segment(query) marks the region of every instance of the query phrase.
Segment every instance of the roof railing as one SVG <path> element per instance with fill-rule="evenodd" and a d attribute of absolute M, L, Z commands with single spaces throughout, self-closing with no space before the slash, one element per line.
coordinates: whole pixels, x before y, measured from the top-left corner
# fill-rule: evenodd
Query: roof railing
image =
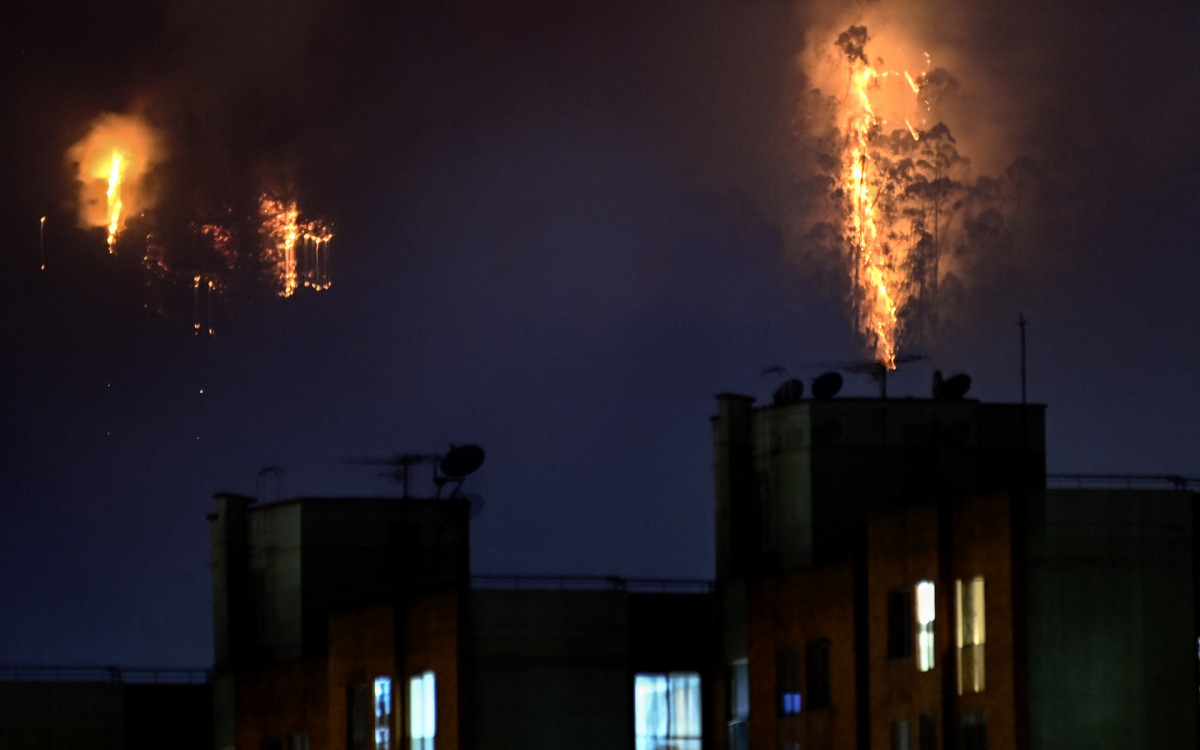
<path fill-rule="evenodd" d="M 114 666 L 12 665 L 0 665 L 0 681 L 13 682 L 62 682 L 135 684 L 192 685 L 209 683 L 212 679 L 212 670 L 207 668 L 125 668 Z"/>
<path fill-rule="evenodd" d="M 1124 489 L 1194 491 L 1200 490 L 1200 478 L 1175 475 L 1139 475 L 1095 474 L 1056 474 L 1047 476 L 1047 486 L 1052 488 L 1095 489 Z"/>
<path fill-rule="evenodd" d="M 561 576 L 517 575 L 473 575 L 471 579 L 471 587 L 475 589 L 504 590 L 558 590 L 581 591 L 626 591 L 632 593 L 660 593 L 705 594 L 715 591 L 713 581 L 690 579 L 625 578 L 614 576 Z"/>

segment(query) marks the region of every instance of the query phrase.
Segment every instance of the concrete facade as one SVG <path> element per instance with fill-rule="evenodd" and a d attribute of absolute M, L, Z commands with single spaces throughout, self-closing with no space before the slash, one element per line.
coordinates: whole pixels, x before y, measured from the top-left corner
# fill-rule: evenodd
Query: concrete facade
<path fill-rule="evenodd" d="M 1028 586 L 1026 620 L 1029 641 L 1028 690 L 1030 713 L 1030 749 L 1055 748 L 1067 745 L 1095 747 L 1195 747 L 1197 743 L 1197 642 L 1195 560 L 1195 495 L 1187 492 L 1119 490 L 1054 490 L 1032 504 L 1027 523 Z"/>
<path fill-rule="evenodd" d="M 796 401 L 758 408 L 746 397 L 723 395 L 714 422 L 718 583 L 724 622 L 725 677 L 731 694 L 746 690 L 749 706 L 717 706 L 731 727 L 719 747 L 840 748 L 925 748 L 1195 747 L 1197 718 L 1195 494 L 1181 491 L 1045 490 L 1042 406 L 983 405 L 975 401 L 879 400 Z M 817 657 L 828 660 L 828 685 L 806 665 L 814 642 L 827 644 Z"/>
<path fill-rule="evenodd" d="M 480 749 L 527 748 L 631 748 L 634 743 L 634 677 L 639 673 L 696 672 L 704 682 L 710 681 L 716 620 L 710 594 L 633 593 L 616 588 L 609 590 L 476 590 L 471 592 L 470 635 L 473 746 Z M 711 725 L 704 728 L 706 736 L 715 731 Z"/>
<path fill-rule="evenodd" d="M 713 716 L 711 694 L 717 628 L 713 597 L 706 584 L 668 593 L 658 585 L 607 579 L 492 580 L 472 589 L 467 574 L 465 503 L 451 501 L 400 499 L 348 500 L 311 499 L 257 506 L 238 496 L 218 496 L 218 512 L 211 517 L 217 626 L 217 748 L 381 750 L 407 744 L 424 714 L 410 691 L 410 680 L 427 676 L 432 687 L 433 746 L 440 750 L 464 748 L 614 748 L 635 746 L 635 680 L 639 674 L 664 675 L 686 672 L 700 682 L 704 718 Z M 716 735 L 716 727 L 705 723 L 703 736 Z"/>
<path fill-rule="evenodd" d="M 1185 491 L 1047 490 L 1042 407 L 908 399 L 797 400 L 757 409 L 747 397 L 723 395 L 713 422 L 717 575 L 715 592 L 653 590 L 616 579 L 473 581 L 468 576 L 466 504 L 448 500 L 310 499 L 254 507 L 245 497 L 221 496 L 212 519 L 217 659 L 216 748 L 390 750 L 401 745 L 446 750 L 522 747 L 838 750 L 981 750 L 1196 746 L 1198 611 L 1195 495 Z M 639 741 L 638 703 L 674 682 L 699 686 L 698 728 L 683 736 Z"/>
<path fill-rule="evenodd" d="M 469 574 L 468 505 L 459 499 L 315 498 L 260 505 L 245 496 L 217 495 L 218 512 L 209 517 L 213 552 L 215 651 L 214 674 L 214 739 L 216 748 L 340 748 L 345 735 L 334 735 L 328 719 L 336 712 L 337 695 L 344 701 L 345 682 L 331 682 L 329 636 L 331 615 L 384 601 L 403 602 L 426 591 L 462 588 Z"/>
<path fill-rule="evenodd" d="M 144 670 L 153 679 L 164 679 L 161 683 L 124 681 L 121 669 L 64 669 L 65 676 L 55 675 L 56 669 L 13 670 L 13 679 L 0 679 L 0 748 L 7 750 L 150 750 L 167 746 L 189 750 L 207 750 L 212 747 L 211 690 L 208 681 L 171 683 L 175 676 Z"/>

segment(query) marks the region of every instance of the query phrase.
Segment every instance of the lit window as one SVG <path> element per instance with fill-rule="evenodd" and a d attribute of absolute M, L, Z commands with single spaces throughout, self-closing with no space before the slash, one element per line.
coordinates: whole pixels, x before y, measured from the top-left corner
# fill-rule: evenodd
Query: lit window
<path fill-rule="evenodd" d="M 933 627 L 935 616 L 935 587 L 933 582 L 926 580 L 918 583 L 916 588 L 917 622 L 918 670 L 923 672 L 933 669 L 935 665 L 934 631 Z"/>
<path fill-rule="evenodd" d="M 641 673 L 635 676 L 634 694 L 635 700 L 635 733 L 637 750 L 700 750 L 702 741 L 700 674 L 692 672 L 673 672 L 666 674 Z"/>
<path fill-rule="evenodd" d="M 783 715 L 793 715 L 801 713 L 802 705 L 802 699 L 800 687 L 800 663 L 799 652 L 795 650 L 785 650 L 777 652 L 776 667 L 776 673 L 778 704 L 778 710 Z"/>
<path fill-rule="evenodd" d="M 960 695 L 966 692 L 981 692 L 985 686 L 984 649 L 986 640 L 985 617 L 984 578 L 980 576 L 965 580 L 957 579 L 955 593 L 957 614 L 956 635 L 958 670 L 958 691 Z"/>
<path fill-rule="evenodd" d="M 409 682 L 409 735 L 411 743 L 411 750 L 433 750 L 436 731 L 436 713 L 435 676 L 433 671 L 426 671 L 421 674 L 410 677 Z"/>
<path fill-rule="evenodd" d="M 392 681 L 389 677 L 381 676 L 374 679 L 375 731 L 375 750 L 391 750 Z"/>

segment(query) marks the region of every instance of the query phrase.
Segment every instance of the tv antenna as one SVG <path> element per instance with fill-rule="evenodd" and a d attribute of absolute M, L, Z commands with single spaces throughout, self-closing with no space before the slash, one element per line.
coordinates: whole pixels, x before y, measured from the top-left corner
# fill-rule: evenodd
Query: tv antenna
<path fill-rule="evenodd" d="M 851 364 L 844 369 L 848 372 L 859 374 L 866 374 L 880 383 L 880 399 L 887 399 L 887 379 L 889 370 L 898 369 L 900 365 L 927 359 L 925 355 L 915 354 L 913 355 L 903 355 L 895 357 L 892 367 L 888 367 L 886 363 L 880 360 Z"/>
<path fill-rule="evenodd" d="M 388 467 L 387 471 L 381 472 L 380 476 L 390 477 L 401 485 L 403 498 L 408 500 L 410 473 L 419 466 L 429 465 L 431 481 L 436 489 L 435 498 L 439 498 L 445 485 L 453 485 L 448 498 L 458 498 L 465 477 L 479 469 L 485 458 L 484 450 L 477 445 L 467 444 L 459 446 L 452 445 L 445 455 L 408 453 L 382 458 L 351 459 L 347 463 Z"/>
<path fill-rule="evenodd" d="M 865 374 L 880 383 L 880 399 L 887 399 L 887 377 L 890 369 L 898 369 L 900 365 L 928 359 L 927 355 L 922 354 L 898 355 L 894 361 L 894 367 L 890 368 L 881 360 L 870 360 L 866 361 L 816 364 L 807 367 L 813 369 L 828 369 L 839 370 L 854 374 Z M 840 388 L 840 381 L 838 387 L 832 389 L 834 395 Z M 831 387 L 834 381 L 830 378 L 827 382 Z M 826 388 L 821 388 L 822 392 L 826 392 Z"/>

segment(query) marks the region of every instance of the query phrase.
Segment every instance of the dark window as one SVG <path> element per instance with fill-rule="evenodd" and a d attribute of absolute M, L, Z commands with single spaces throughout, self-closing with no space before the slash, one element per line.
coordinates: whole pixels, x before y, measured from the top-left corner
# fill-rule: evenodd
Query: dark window
<path fill-rule="evenodd" d="M 347 686 L 347 745 L 350 750 L 365 750 L 368 746 L 368 717 L 370 702 L 368 695 L 368 684 L 364 683 L 352 683 Z"/>
<path fill-rule="evenodd" d="M 889 592 L 887 601 L 888 619 L 888 658 L 903 658 L 912 656 L 913 644 L 913 629 L 912 592 L 907 589 L 898 589 Z"/>
<path fill-rule="evenodd" d="M 987 737 L 985 715 L 982 710 L 964 712 L 960 716 L 960 747 L 964 750 L 987 750 Z"/>
<path fill-rule="evenodd" d="M 831 700 L 830 641 L 826 638 L 808 642 L 806 649 L 806 682 L 808 693 L 808 707 L 813 710 L 830 707 Z"/>
<path fill-rule="evenodd" d="M 920 750 L 937 750 L 937 729 L 935 716 L 931 714 L 922 714 L 919 719 L 919 746 Z"/>
<path fill-rule="evenodd" d="M 892 727 L 891 750 L 912 750 L 912 725 L 910 721 L 906 720 L 892 721 Z"/>
<path fill-rule="evenodd" d="M 729 723 L 730 745 L 731 750 L 750 750 L 748 726 L 748 721 L 744 719 L 733 721 Z"/>
<path fill-rule="evenodd" d="M 800 680 L 800 656 L 797 650 L 782 650 L 777 652 L 776 663 L 777 697 L 779 714 L 784 715 L 793 715 L 801 713 L 802 703 Z"/>

